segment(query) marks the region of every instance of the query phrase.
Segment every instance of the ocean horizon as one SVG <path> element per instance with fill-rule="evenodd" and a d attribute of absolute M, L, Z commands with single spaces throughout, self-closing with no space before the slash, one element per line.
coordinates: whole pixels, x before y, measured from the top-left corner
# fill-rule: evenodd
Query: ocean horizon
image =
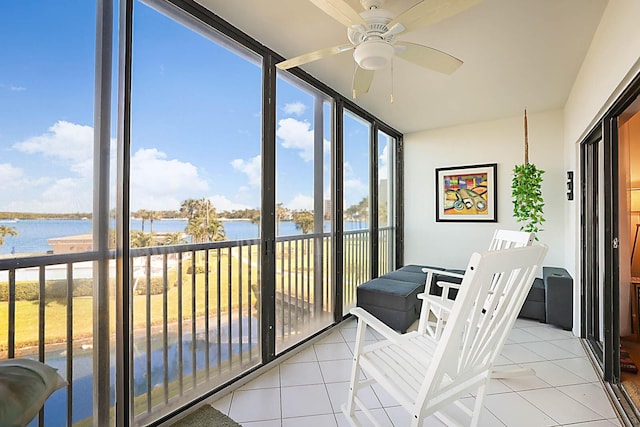
<path fill-rule="evenodd" d="M 92 221 L 88 219 L 40 219 L 26 220 L 0 220 L 0 225 L 11 227 L 17 231 L 17 236 L 6 236 L 4 244 L 0 246 L 0 255 L 33 254 L 45 254 L 53 249 L 48 243 L 48 239 L 87 234 L 92 233 Z M 244 219 L 222 219 L 227 240 L 242 240 L 259 238 L 259 225 Z M 186 219 L 177 218 L 157 220 L 153 222 L 153 229 L 154 233 L 184 232 L 186 227 Z M 279 236 L 286 236 L 302 234 L 292 221 L 281 221 L 278 227 Z M 345 230 L 363 229 L 367 227 L 367 222 L 345 221 Z M 131 218 L 131 230 L 142 230 L 142 219 Z M 144 223 L 144 231 L 150 232 L 151 223 L 147 219 Z M 325 220 L 324 227 L 325 231 L 330 231 L 330 222 Z"/>

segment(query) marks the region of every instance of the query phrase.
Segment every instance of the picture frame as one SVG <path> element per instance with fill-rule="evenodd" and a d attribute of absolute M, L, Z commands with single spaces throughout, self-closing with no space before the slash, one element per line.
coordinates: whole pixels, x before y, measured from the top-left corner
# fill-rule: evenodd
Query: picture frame
<path fill-rule="evenodd" d="M 496 189 L 497 175 L 497 163 L 436 168 L 436 222 L 497 222 L 497 193 Z"/>

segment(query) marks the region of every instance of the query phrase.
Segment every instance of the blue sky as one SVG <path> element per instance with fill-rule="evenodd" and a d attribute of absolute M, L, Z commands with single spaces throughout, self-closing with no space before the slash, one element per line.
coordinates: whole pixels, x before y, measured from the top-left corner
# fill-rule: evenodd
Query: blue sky
<path fill-rule="evenodd" d="M 177 209 L 186 198 L 210 197 L 218 210 L 258 207 L 260 202 L 261 72 L 259 65 L 233 53 L 138 2 L 135 6 L 132 99 L 132 209 Z M 89 0 L 23 1 L 0 4 L 0 171 L 0 211 L 59 212 L 90 212 L 92 208 L 95 4 Z M 313 197 L 313 96 L 279 78 L 277 107 L 277 202 L 293 209 L 311 209 Z M 345 196 L 347 205 L 356 203 L 367 195 L 368 165 L 367 128 L 354 120 L 345 120 L 347 141 L 351 149 L 345 148 Z M 329 191 L 329 143 L 325 140 L 325 193 Z M 328 131 L 329 117 L 323 127 Z"/>

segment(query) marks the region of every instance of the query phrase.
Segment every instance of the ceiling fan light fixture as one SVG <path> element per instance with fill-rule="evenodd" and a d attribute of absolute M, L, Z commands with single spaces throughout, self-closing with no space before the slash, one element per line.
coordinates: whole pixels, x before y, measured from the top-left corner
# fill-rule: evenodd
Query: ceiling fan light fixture
<path fill-rule="evenodd" d="M 361 68 L 368 70 L 378 70 L 387 66 L 394 55 L 394 47 L 388 42 L 381 40 L 367 40 L 356 47 L 353 54 L 354 59 Z"/>

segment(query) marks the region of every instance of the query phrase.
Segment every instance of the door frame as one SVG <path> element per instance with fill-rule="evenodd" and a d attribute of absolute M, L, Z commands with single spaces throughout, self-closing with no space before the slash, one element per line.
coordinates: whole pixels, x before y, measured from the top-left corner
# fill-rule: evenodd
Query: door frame
<path fill-rule="evenodd" d="M 600 119 L 592 130 L 580 143 L 580 174 L 581 178 L 580 231 L 581 255 L 580 261 L 581 281 L 581 335 L 591 352 L 593 360 L 600 368 L 606 388 L 613 397 L 631 425 L 638 425 L 640 421 L 640 413 L 620 383 L 620 294 L 619 271 L 620 259 L 618 247 L 619 225 L 619 161 L 619 118 L 625 111 L 640 95 L 640 74 L 638 74 Z M 586 234 L 589 229 L 587 208 L 593 207 L 587 203 L 598 197 L 598 189 L 587 188 L 588 181 L 585 160 L 585 146 L 594 143 L 602 144 L 603 159 L 604 187 L 602 197 L 604 201 L 604 230 L 602 243 L 596 240 L 594 246 Z M 595 272 L 586 263 L 597 253 L 601 244 L 604 249 L 603 300 L 603 315 L 596 327 L 602 326 L 603 334 L 603 347 L 601 351 L 590 334 L 588 321 L 593 313 L 588 313 L 589 309 L 598 309 L 597 304 L 591 304 L 592 298 L 587 279 Z M 595 274 L 599 274 L 600 269 L 596 269 Z"/>

